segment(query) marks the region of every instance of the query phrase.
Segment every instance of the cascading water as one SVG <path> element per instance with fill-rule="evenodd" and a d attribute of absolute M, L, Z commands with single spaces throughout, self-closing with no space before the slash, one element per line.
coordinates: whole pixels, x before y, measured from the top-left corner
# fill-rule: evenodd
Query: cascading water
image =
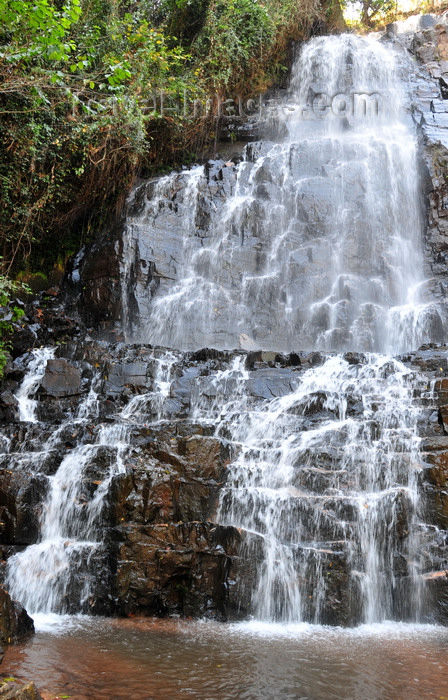
<path fill-rule="evenodd" d="M 32 422 L 36 422 L 35 411 L 37 403 L 33 397 L 43 377 L 48 359 L 54 358 L 54 349 L 48 348 L 43 348 L 34 351 L 28 367 L 28 371 L 18 391 L 16 396 L 18 403 L 20 420 Z"/>
<path fill-rule="evenodd" d="M 210 419 L 222 418 L 217 433 L 238 446 L 239 454 L 231 469 L 229 481 L 222 490 L 218 520 L 247 530 L 246 555 L 260 560 L 253 596 L 253 613 L 259 619 L 293 621 L 304 619 L 319 622 L 328 620 L 326 572 L 337 562 L 351 579 L 348 587 L 353 618 L 371 622 L 385 619 L 418 617 L 421 581 L 417 564 L 419 444 L 416 428 L 420 410 L 413 402 L 413 391 L 425 389 L 425 383 L 399 361 L 383 356 L 367 356 L 362 364 L 350 364 L 350 358 L 336 356 L 300 375 L 289 393 L 263 401 L 255 407 L 241 402 L 238 396 L 246 396 L 250 380 L 245 371 L 237 367 L 217 378 L 217 396 L 229 394 L 224 385 L 232 380 L 234 393 L 228 405 L 219 406 Z M 196 419 L 210 417 L 208 401 L 199 398 Z"/>
<path fill-rule="evenodd" d="M 18 469 L 33 462 L 42 467 L 60 442 L 64 434 L 87 430 L 87 441 L 66 453 L 54 474 L 49 476 L 46 501 L 41 519 L 39 541 L 11 557 L 8 562 L 7 585 L 13 597 L 22 602 L 31 613 L 43 613 L 90 612 L 94 593 L 100 586 L 107 586 L 107 554 L 103 543 L 98 539 L 111 483 L 115 476 L 125 471 L 124 458 L 130 446 L 131 419 L 140 406 L 131 402 L 112 425 L 102 425 L 95 436 L 92 422 L 97 419 L 98 397 L 95 389 L 98 379 L 93 378 L 91 388 L 80 405 L 75 420 L 65 422 L 48 438 L 37 452 L 28 452 L 26 443 L 22 452 L 8 455 L 10 463 Z M 154 355 L 155 392 L 137 397 L 145 404 L 145 416 L 160 417 L 166 388 L 174 357 L 169 353 L 160 358 Z M 45 349 L 35 352 L 35 358 L 30 362 L 29 371 L 18 393 L 23 420 L 36 420 L 28 405 L 30 393 L 36 391 L 43 377 L 47 360 L 54 356 L 54 350 Z M 95 573 L 105 572 L 105 582 L 95 581 Z M 101 465 L 101 479 L 98 478 L 98 464 Z"/>
<path fill-rule="evenodd" d="M 12 557 L 9 563 L 8 586 L 13 595 L 33 613 L 41 613 L 79 611 L 88 612 L 92 583 L 91 560 L 101 555 L 102 544 L 95 538 L 112 477 L 123 469 L 121 454 L 127 447 L 125 426 L 115 425 L 101 428 L 96 444 L 76 449 L 63 459 L 56 473 L 49 478 L 49 490 L 41 527 L 41 541 L 28 547 L 25 551 Z M 90 498 L 86 493 L 86 472 L 97 451 L 108 445 L 114 445 L 115 456 L 106 475 Z M 79 571 L 83 572 L 83 584 L 80 588 L 72 579 L 79 578 Z M 76 605 L 70 600 L 68 593 L 73 594 L 74 586 L 76 591 Z M 52 449 L 50 438 L 48 449 Z"/>
<path fill-rule="evenodd" d="M 403 110 L 404 92 L 392 52 L 374 39 L 341 36 L 319 38 L 306 44 L 294 69 L 289 102 L 277 110 L 277 117 L 289 134 L 281 143 L 254 144 L 247 148 L 246 160 L 237 167 L 235 184 L 209 182 L 205 166 L 160 180 L 142 213 L 129 219 L 126 235 L 125 275 L 131 280 L 138 260 L 152 261 L 136 286 L 142 287 L 132 299 L 137 319 L 130 333 L 135 338 L 168 347 L 191 349 L 202 347 L 231 348 L 250 342 L 254 348 L 284 350 L 312 348 L 341 351 L 349 349 L 380 352 L 398 352 L 443 338 L 443 326 L 437 307 L 419 296 L 422 286 L 422 204 L 419 191 L 415 135 Z M 167 245 L 165 228 L 176 215 L 182 216 L 182 229 L 174 229 Z M 224 190 L 224 202 L 217 195 Z"/>
<path fill-rule="evenodd" d="M 279 107 L 275 116 L 288 130 L 282 143 L 251 145 L 237 170 L 233 192 L 207 211 L 206 223 L 199 207 L 210 187 L 205 167 L 186 172 L 183 187 L 176 175 L 161 180 L 143 212 L 129 222 L 126 233 L 128 267 L 139 256 L 153 261 L 151 293 L 140 293 L 133 335 L 168 347 L 263 348 L 279 351 L 301 348 L 396 353 L 443 339 L 443 325 L 437 306 L 418 296 L 423 288 L 422 251 L 422 213 L 417 166 L 417 145 L 410 118 L 404 112 L 405 91 L 393 53 L 375 39 L 343 36 L 317 38 L 304 46 L 293 71 L 288 103 Z M 228 437 L 241 448 L 222 493 L 217 521 L 235 525 L 251 533 L 247 551 L 260 559 L 254 590 L 254 614 L 265 619 L 325 619 L 325 572 L 335 551 L 342 552 L 350 575 L 353 604 L 365 621 L 418 616 L 421 583 L 416 556 L 418 521 L 418 408 L 412 406 L 413 387 L 419 380 L 394 359 L 371 355 L 360 368 L 336 356 L 302 376 L 291 393 L 265 402 L 255 410 L 245 407 L 244 372 L 233 371 L 239 388 L 230 408 L 219 406 L 214 419 L 222 418 L 216 434 Z M 183 237 L 170 241 L 169 257 L 158 248 L 158 239 L 170 209 L 183 217 Z M 310 416 L 316 403 L 330 415 L 326 421 L 310 426 Z M 394 546 L 400 526 L 410 532 L 399 552 Z M 349 406 L 355 401 L 363 403 L 361 418 L 353 419 Z M 407 573 L 398 585 L 396 570 Z"/>
<path fill-rule="evenodd" d="M 426 392 L 426 381 L 398 359 L 374 353 L 398 353 L 444 339 L 443 321 L 435 304 L 418 295 L 424 290 L 421 256 L 422 220 L 414 132 L 403 110 L 404 92 L 392 52 L 374 39 L 341 36 L 316 39 L 305 45 L 294 70 L 288 104 L 278 108 L 276 118 L 285 134 L 280 143 L 249 144 L 244 162 L 224 164 L 214 180 L 207 165 L 160 179 L 135 190 L 123 240 L 123 317 L 129 339 L 178 350 L 245 348 L 279 352 L 305 350 L 332 351 L 278 375 L 275 384 L 269 372 L 250 374 L 244 354 L 238 354 L 222 369 L 195 376 L 188 408 L 190 421 L 205 425 L 237 455 L 228 468 L 216 520 L 241 529 L 245 558 L 256 563 L 256 573 L 249 582 L 252 614 L 266 620 L 333 622 L 330 608 L 339 597 L 349 598 L 345 623 L 419 618 L 423 587 L 418 554 L 420 527 L 418 480 L 421 467 L 418 432 L 420 409 L 413 394 Z M 65 610 L 64 595 L 72 571 L 102 547 L 97 538 L 103 507 L 112 477 L 124 468 L 129 438 L 126 425 L 164 420 L 175 378 L 182 374 L 179 353 L 156 351 L 152 392 L 134 395 L 113 424 L 101 429 L 97 436 L 65 457 L 50 482 L 39 542 L 9 560 L 8 586 L 30 610 Z M 102 483 L 87 496 L 82 487 L 93 454 L 112 446 Z M 78 412 L 78 422 L 87 423 L 96 407 L 93 389 Z M 89 571 L 79 592 L 79 609 L 89 609 Z M 24 400 L 43 374 L 36 371 L 23 385 Z"/>

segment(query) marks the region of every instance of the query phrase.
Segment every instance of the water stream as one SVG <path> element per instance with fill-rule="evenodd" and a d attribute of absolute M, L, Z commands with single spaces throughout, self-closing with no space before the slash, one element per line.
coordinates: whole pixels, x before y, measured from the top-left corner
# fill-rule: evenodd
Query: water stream
<path fill-rule="evenodd" d="M 231 468 L 228 482 L 221 492 L 218 521 L 243 528 L 250 533 L 246 555 L 261 558 L 253 598 L 256 619 L 293 621 L 308 620 L 318 623 L 325 619 L 324 609 L 328 594 L 325 573 L 338 561 L 343 562 L 351 577 L 351 609 L 361 608 L 361 620 L 369 623 L 389 619 L 418 619 L 422 583 L 418 566 L 418 478 L 420 463 L 417 423 L 420 411 L 413 401 L 413 393 L 423 381 L 401 363 L 384 356 L 370 356 L 364 365 L 350 365 L 342 356 L 334 356 L 317 368 L 306 371 L 291 392 L 265 401 L 254 410 L 249 406 L 244 409 L 232 398 L 230 406 L 220 406 L 221 420 L 216 434 L 229 437 L 239 448 L 239 455 Z M 243 384 L 238 393 L 244 395 L 245 373 L 233 370 L 233 381 Z M 313 414 L 323 410 L 326 418 L 313 421 Z M 395 573 L 405 566 L 407 577 L 396 578 Z M 400 528 L 407 528 L 410 534 L 403 542 Z"/>
<path fill-rule="evenodd" d="M 258 623 L 219 625 L 215 623 L 172 620 L 72 619 L 61 624 L 54 620 L 51 627 L 47 624 L 26 647 L 9 649 L 5 660 L 10 674 L 20 678 L 34 678 L 41 689 L 46 689 L 50 698 L 67 695 L 82 700 L 126 700 L 130 697 L 142 700 L 171 700 L 185 698 L 201 700 L 351 700 L 445 700 L 448 692 L 448 641 L 446 629 L 440 627 L 404 625 L 367 626 L 346 630 L 304 625 L 265 625 Z"/>

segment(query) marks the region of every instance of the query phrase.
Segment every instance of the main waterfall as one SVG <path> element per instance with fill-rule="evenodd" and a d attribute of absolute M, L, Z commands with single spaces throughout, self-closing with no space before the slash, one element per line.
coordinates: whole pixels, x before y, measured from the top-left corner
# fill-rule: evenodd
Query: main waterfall
<path fill-rule="evenodd" d="M 46 502 L 40 525 L 40 541 L 9 559 L 8 582 L 11 592 L 33 611 L 74 611 L 66 596 L 68 587 L 77 592 L 80 610 L 88 611 L 95 587 L 92 570 L 96 558 L 108 567 L 100 537 L 111 489 L 141 457 L 135 458 L 135 434 L 141 444 L 146 428 L 188 420 L 226 448 L 230 456 L 213 519 L 220 525 L 238 528 L 241 540 L 234 586 L 248 602 L 245 609 L 258 619 L 355 625 L 389 619 L 418 621 L 425 610 L 424 557 L 421 548 L 428 529 L 420 499 L 422 469 L 419 424 L 425 404 L 434 399 L 434 390 L 405 354 L 424 344 L 444 341 L 444 314 L 426 294 L 422 257 L 424 216 L 417 165 L 417 142 L 410 115 L 405 109 L 406 93 L 392 49 L 373 38 L 345 36 L 315 38 L 304 46 L 295 65 L 287 99 L 271 108 L 271 119 L 278 134 L 277 142 L 250 143 L 241 163 L 208 163 L 143 184 L 132 193 L 122 245 L 122 320 L 127 342 L 152 344 L 136 361 L 131 344 L 119 355 L 118 368 L 130 361 L 139 378 L 122 396 L 106 375 L 89 379 L 90 389 L 69 430 L 84 436 L 48 479 Z M 23 420 L 35 420 L 33 397 L 53 355 L 37 354 L 19 391 Z M 98 420 L 97 391 L 126 401 L 91 438 L 91 424 Z M 16 462 L 48 460 L 59 434 L 53 434 L 31 458 L 22 455 Z M 206 347 L 216 351 L 208 365 L 190 366 L 205 361 L 197 350 Z M 108 368 L 124 386 L 127 371 Z M 73 580 L 73 571 L 84 572 L 82 586 Z M 169 465 L 184 464 L 167 451 Z M 100 460 L 102 473 L 96 477 L 95 460 Z"/>
<path fill-rule="evenodd" d="M 129 221 L 125 238 L 125 279 L 138 281 L 131 287 L 132 303 L 127 302 L 130 337 L 169 347 L 188 349 L 203 347 L 232 348 L 240 346 L 273 350 L 312 349 L 400 352 L 444 337 L 438 309 L 425 301 L 422 265 L 422 200 L 418 183 L 416 139 L 409 115 L 403 112 L 405 93 L 392 52 L 374 39 L 346 36 L 323 37 L 306 43 L 294 68 L 289 99 L 273 111 L 277 126 L 287 131 L 280 143 L 260 143 L 248 145 L 245 159 L 236 169 L 234 182 L 227 183 L 225 172 L 216 183 L 210 183 L 207 167 L 198 167 L 182 175 L 169 176 L 159 181 L 142 211 Z M 168 246 L 165 231 L 175 212 L 182 217 L 182 231 L 172 230 Z M 152 266 L 140 267 L 139 260 L 152 260 Z"/>
<path fill-rule="evenodd" d="M 418 175 L 416 134 L 409 114 L 404 111 L 406 92 L 393 51 L 375 39 L 343 36 L 317 38 L 305 44 L 293 69 L 288 99 L 272 110 L 281 142 L 250 144 L 223 201 L 204 202 L 226 184 L 209 180 L 207 168 L 199 166 L 181 176 L 169 176 L 159 181 L 140 213 L 129 220 L 125 236 L 125 279 L 134 281 L 132 304 L 136 315 L 126 315 L 131 337 L 186 350 L 200 347 L 262 349 L 278 351 L 304 349 L 398 353 L 444 339 L 443 323 L 436 305 L 424 298 L 423 254 L 423 206 Z M 337 356 L 299 378 L 291 393 L 268 400 L 254 410 L 247 406 L 244 369 L 234 371 L 238 400 L 232 397 L 230 410 L 219 404 L 217 434 L 228 437 L 240 450 L 221 495 L 217 521 L 238 526 L 248 533 L 246 555 L 259 560 L 252 598 L 254 615 L 263 619 L 325 619 L 326 571 L 336 550 L 351 572 L 351 604 L 365 621 L 418 617 L 422 586 L 417 555 L 419 459 L 417 429 L 419 410 L 412 401 L 418 378 L 400 363 L 384 356 L 370 355 L 361 366 Z M 158 246 L 173 209 L 182 217 L 183 235 L 170 241 L 168 260 Z M 136 274 L 138 256 L 152 260 L 150 285 L 144 273 Z M 329 417 L 315 426 L 309 422 L 317 404 Z M 354 419 L 349 407 L 357 402 L 362 404 L 361 416 Z M 405 521 L 408 537 L 398 534 Z"/>

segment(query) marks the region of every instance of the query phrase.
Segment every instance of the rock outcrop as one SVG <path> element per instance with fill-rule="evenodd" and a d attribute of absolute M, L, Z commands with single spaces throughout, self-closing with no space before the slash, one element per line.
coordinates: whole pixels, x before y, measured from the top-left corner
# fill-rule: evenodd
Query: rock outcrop
<path fill-rule="evenodd" d="M 426 198 L 427 224 L 425 236 L 426 246 L 425 266 L 428 278 L 426 292 L 429 297 L 439 300 L 442 305 L 446 305 L 448 286 L 446 275 L 448 260 L 448 194 L 447 183 L 448 161 L 448 18 L 446 14 L 440 15 L 427 15 L 412 17 L 389 27 L 389 35 L 408 52 L 416 58 L 418 71 L 409 71 L 411 86 L 411 107 L 412 117 L 416 123 L 421 137 L 422 175 L 424 186 L 423 196 Z"/>
<path fill-rule="evenodd" d="M 82 472 L 73 495 L 79 520 L 107 483 L 96 527 L 97 547 L 75 568 L 59 611 L 130 615 L 181 615 L 233 619 L 250 615 L 251 595 L 261 554 L 250 533 L 214 522 L 220 490 L 226 482 L 228 465 L 238 455 L 238 445 L 226 439 L 224 426 L 217 435 L 218 406 L 231 398 L 237 387 L 230 379 L 226 385 L 216 385 L 216 373 L 228 371 L 235 361 L 244 362 L 249 403 L 254 406 L 289 393 L 303 372 L 326 361 L 325 353 L 220 352 L 213 349 L 184 354 L 145 346 L 86 341 L 58 346 L 54 360 L 49 360 L 37 391 L 36 423 L 24 423 L 10 417 L 1 424 L 3 452 L 0 492 L 3 561 L 38 539 L 49 486 L 48 477 L 55 474 L 69 454 L 84 461 Z M 425 390 L 414 397 L 421 410 L 419 429 L 422 439 L 423 470 L 420 475 L 425 549 L 423 574 L 429 593 L 423 618 L 440 621 L 447 620 L 448 570 L 448 442 L 446 420 L 448 412 L 448 348 L 426 348 L 400 358 L 428 378 Z M 336 521 L 325 556 L 326 600 L 320 618 L 328 624 L 354 625 L 359 619 L 346 552 Z M 330 444 L 312 457 L 312 469 L 299 471 L 297 487 L 325 493 L 339 458 L 338 446 Z M 29 356 L 16 358 L 5 378 L 6 389 L 14 395 L 23 380 Z M 303 414 L 311 427 L 329 416 L 324 395 L 316 395 Z M 397 586 L 409 573 L 400 554 L 407 537 L 405 511 L 402 526 L 397 525 Z M 365 362 L 361 353 L 348 353 L 345 361 L 354 365 Z M 354 400 L 347 409 L 354 418 L 364 408 Z M 302 582 L 312 602 L 315 581 Z M 87 579 L 90 595 L 79 598 Z M 251 556 L 246 556 L 249 539 Z"/>
<path fill-rule="evenodd" d="M 4 645 L 17 643 L 23 641 L 34 633 L 34 623 L 25 610 L 17 601 L 12 600 L 9 594 L 4 587 L 0 584 L 0 643 Z"/>
<path fill-rule="evenodd" d="M 23 684 L 13 681 L 0 684 L 0 698 L 3 700 L 44 700 L 33 682 Z"/>

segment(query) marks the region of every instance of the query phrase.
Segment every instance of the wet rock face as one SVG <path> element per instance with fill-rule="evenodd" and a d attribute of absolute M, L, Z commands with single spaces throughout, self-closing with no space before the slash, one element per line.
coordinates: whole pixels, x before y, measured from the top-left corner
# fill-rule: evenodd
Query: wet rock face
<path fill-rule="evenodd" d="M 0 476 L 2 483 L 0 497 L 0 530 L 2 543 L 20 546 L 31 544 L 37 540 L 39 529 L 38 523 L 48 486 L 46 478 L 41 474 L 26 471 L 14 474 L 8 469 L 1 469 Z"/>
<path fill-rule="evenodd" d="M 271 282 L 261 290 L 256 279 L 266 267 L 270 233 L 262 230 L 265 220 L 285 189 L 283 181 L 274 182 L 275 157 L 258 169 L 254 165 L 259 156 L 265 156 L 274 144 L 260 141 L 247 145 L 245 166 L 238 171 L 233 161 L 215 160 L 207 162 L 193 199 L 188 197 L 192 179 L 187 171 L 177 172 L 162 186 L 164 178 L 155 178 L 138 186 L 128 203 L 125 219 L 87 251 L 79 253 L 70 275 L 72 289 L 79 292 L 78 311 L 89 327 L 102 333 L 127 333 L 127 337 L 167 344 L 158 328 L 159 340 L 146 336 L 144 319 L 150 319 L 156 291 L 158 298 L 176 282 L 185 263 L 184 234 L 189 225 L 193 233 L 187 247 L 197 251 L 206 250 L 211 241 L 210 222 L 220 220 L 227 199 L 254 177 L 253 201 L 227 234 L 237 242 L 241 237 L 241 246 L 220 273 L 227 295 L 217 296 L 211 312 L 209 326 L 216 328 L 216 343 L 221 347 L 238 347 L 238 335 L 234 331 L 232 290 L 239 287 L 244 269 L 246 290 L 239 316 L 244 318 L 239 341 L 241 347 L 250 350 L 252 327 L 257 330 L 258 347 L 291 347 L 286 325 L 275 322 L 292 302 L 294 312 L 288 322 L 302 331 L 302 347 L 313 347 L 317 336 L 328 328 L 330 308 L 321 303 L 307 319 L 308 288 L 311 283 L 316 287 L 317 298 L 326 298 L 323 281 L 331 264 L 331 246 L 327 245 L 328 236 L 337 226 L 334 219 L 338 194 L 330 185 L 339 173 L 332 171 L 331 158 L 319 165 L 312 150 L 308 152 L 303 142 L 292 147 L 289 165 L 296 180 L 310 177 L 309 183 L 301 185 L 299 197 L 295 185 L 285 198 L 285 217 L 294 222 L 289 233 L 290 240 L 300 240 L 280 276 L 284 286 L 279 289 Z M 425 236 L 425 283 L 421 286 L 422 302 L 435 302 L 435 307 L 423 319 L 430 342 L 443 343 L 448 327 L 446 267 L 448 262 L 448 190 L 445 176 L 448 165 L 448 49 L 447 18 L 426 15 L 410 24 L 400 23 L 390 28 L 385 40 L 393 42 L 403 62 L 402 69 L 409 87 L 409 112 L 417 127 L 420 139 L 420 164 L 422 180 L 421 208 L 427 221 Z M 347 279 L 339 292 L 341 300 L 333 348 L 350 348 L 351 339 L 344 329 L 350 324 L 351 300 L 357 293 L 352 279 Z M 347 193 L 348 204 L 358 210 L 360 224 L 356 234 L 367 251 L 369 237 L 363 236 L 370 215 L 365 209 L 356 172 Z M 207 329 L 194 327 L 196 315 L 185 321 L 186 337 L 176 336 L 175 347 L 199 347 L 207 342 Z M 371 328 L 374 304 L 365 310 L 361 323 Z M 260 299 L 253 319 L 243 314 L 254 298 Z M 367 330 L 362 348 L 375 351 L 379 342 L 369 341 Z M 292 291 L 293 302 L 284 300 L 285 286 Z M 176 327 L 178 314 L 174 313 L 165 322 Z M 348 247 L 349 260 L 357 244 L 353 240 Z M 378 255 L 378 274 L 380 278 L 382 262 Z M 145 227 L 150 229 L 150 235 L 142 235 Z M 362 252 L 359 263 L 361 267 L 365 256 Z M 384 227 L 389 225 L 386 211 Z"/>
<path fill-rule="evenodd" d="M 120 251 L 120 240 L 115 232 L 113 231 L 104 236 L 97 242 L 88 248 L 81 251 L 72 263 L 72 268 L 69 274 L 68 285 L 72 292 L 79 294 L 80 309 L 84 320 L 88 327 L 100 328 L 104 335 L 115 329 L 115 322 L 120 316 L 121 294 L 119 257 Z"/>
<path fill-rule="evenodd" d="M 112 527 L 107 535 L 116 563 L 116 584 L 115 593 L 118 612 L 126 614 L 164 614 L 176 612 L 184 615 L 224 617 L 226 607 L 226 583 L 234 534 L 233 528 L 224 528 L 207 522 L 215 511 L 220 483 L 225 479 L 228 452 L 218 439 L 194 432 L 194 427 L 177 423 L 157 428 L 139 430 L 133 441 L 135 446 L 128 457 L 130 469 L 114 478 L 110 493 L 109 515 Z"/>
<path fill-rule="evenodd" d="M 418 18 L 410 18 L 407 22 L 397 23 L 398 34 L 394 36 L 417 60 L 420 67 L 420 73 L 411 78 L 411 107 L 413 119 L 417 123 L 421 139 L 423 196 L 425 200 L 427 212 L 427 225 L 425 235 L 425 265 L 428 278 L 424 288 L 425 297 L 437 300 L 442 311 L 445 333 L 447 313 L 446 300 L 448 288 L 446 278 L 446 272 L 448 260 L 448 192 L 446 178 L 448 167 L 448 26 L 446 16 L 425 15 Z"/>
<path fill-rule="evenodd" d="M 2 470 L 0 482 L 0 513 L 3 559 L 39 540 L 49 490 L 49 479 L 69 455 L 84 461 L 74 495 L 77 527 L 88 522 L 88 509 L 108 483 L 93 535 L 100 545 L 73 566 L 61 610 L 75 613 L 83 599 L 83 611 L 100 614 L 140 614 L 206 616 L 222 619 L 244 618 L 252 613 L 252 593 L 263 556 L 261 540 L 250 533 L 215 523 L 218 498 L 228 479 L 229 464 L 237 458 L 239 446 L 230 440 L 223 423 L 217 435 L 218 406 L 234 397 L 238 387 L 232 378 L 218 388 L 215 373 L 242 361 L 247 372 L 247 400 L 251 406 L 289 394 L 304 371 L 326 362 L 324 353 L 294 353 L 287 355 L 263 352 L 233 353 L 208 350 L 187 354 L 169 353 L 146 346 L 112 345 L 103 341 L 60 345 L 36 392 L 38 423 L 23 423 L 10 419 L 2 424 Z M 422 537 L 425 551 L 423 572 L 428 590 L 425 619 L 446 621 L 448 588 L 444 571 L 448 565 L 448 441 L 446 423 L 448 400 L 448 349 L 427 348 L 400 358 L 427 376 L 427 383 L 414 398 L 422 406 L 419 430 L 422 437 L 423 468 L 420 473 Z M 335 438 L 317 453 L 310 450 L 308 464 L 295 470 L 291 483 L 297 491 L 312 492 L 326 504 L 321 516 L 320 566 L 326 582 L 326 594 L 319 620 L 328 624 L 352 625 L 359 622 L 360 608 L 359 590 L 350 559 L 350 524 L 354 510 L 349 498 L 342 512 L 336 494 L 330 494 L 334 472 L 338 470 L 341 445 Z M 406 590 L 409 573 L 405 552 L 409 535 L 406 499 L 398 494 L 396 505 L 394 571 L 398 589 Z M 334 411 L 319 391 L 306 404 L 294 406 L 310 431 L 333 416 Z M 302 567 L 303 614 L 312 620 L 316 579 Z M 4 381 L 13 395 L 22 380 L 28 357 L 18 358 Z M 354 399 L 347 404 L 347 415 L 356 419 L 363 410 L 362 402 Z M 351 353 L 345 357 L 350 366 L 364 366 L 365 356 Z M 170 364 L 170 386 L 163 384 L 160 361 Z M 349 488 L 348 475 L 340 474 L 340 488 Z M 336 508 L 346 522 L 342 524 L 335 516 Z M 315 518 L 311 510 L 303 522 Z"/>
<path fill-rule="evenodd" d="M 24 608 L 17 601 L 13 601 L 4 587 L 0 585 L 0 643 L 3 644 L 17 643 L 23 641 L 34 633 L 34 624 Z"/>
<path fill-rule="evenodd" d="M 72 561 L 72 572 L 66 583 L 67 592 L 58 611 L 77 612 L 82 599 L 82 611 L 97 614 L 177 614 L 226 618 L 227 580 L 234 548 L 235 530 L 212 525 L 220 486 L 225 479 L 230 456 L 229 446 L 212 435 L 212 426 L 197 425 L 184 420 L 195 379 L 200 372 L 208 373 L 207 364 L 187 359 L 184 370 L 173 384 L 172 398 L 166 397 L 164 409 L 169 420 L 157 425 L 157 405 L 151 407 L 151 399 L 140 410 L 148 416 L 123 426 L 127 433 L 123 456 L 118 432 L 105 441 L 101 434 L 116 422 L 121 411 L 134 399 L 152 394 L 158 365 L 152 349 L 147 347 L 113 346 L 104 343 L 66 344 L 57 349 L 58 357 L 49 360 L 36 393 L 36 423 L 20 423 L 18 416 L 3 423 L 0 503 L 2 554 L 4 559 L 39 540 L 49 491 L 49 479 L 71 455 L 78 454 L 83 463 L 82 473 L 72 497 L 76 502 L 77 523 L 88 523 L 87 510 L 121 459 L 124 465 L 112 478 L 97 521 L 96 536 L 100 544 L 87 558 Z M 24 378 L 29 355 L 12 364 L 4 382 L 12 396 Z M 95 397 L 80 421 L 80 403 L 87 400 L 94 387 Z M 87 597 L 84 589 L 86 580 L 90 582 Z"/>
<path fill-rule="evenodd" d="M 233 528 L 226 528 L 202 522 L 180 522 L 142 526 L 122 525 L 115 529 L 111 536 L 121 541 L 112 547 L 116 552 L 117 564 L 115 593 L 118 600 L 117 611 L 123 614 L 138 614 L 163 615 L 176 613 L 193 617 L 203 616 L 226 619 L 227 585 L 230 560 L 229 556 L 232 552 Z"/>
<path fill-rule="evenodd" d="M 81 373 L 79 368 L 72 366 L 63 358 L 53 359 L 48 361 L 43 379 L 40 386 L 40 391 L 48 395 L 56 398 L 61 397 L 77 395 L 81 394 Z"/>

